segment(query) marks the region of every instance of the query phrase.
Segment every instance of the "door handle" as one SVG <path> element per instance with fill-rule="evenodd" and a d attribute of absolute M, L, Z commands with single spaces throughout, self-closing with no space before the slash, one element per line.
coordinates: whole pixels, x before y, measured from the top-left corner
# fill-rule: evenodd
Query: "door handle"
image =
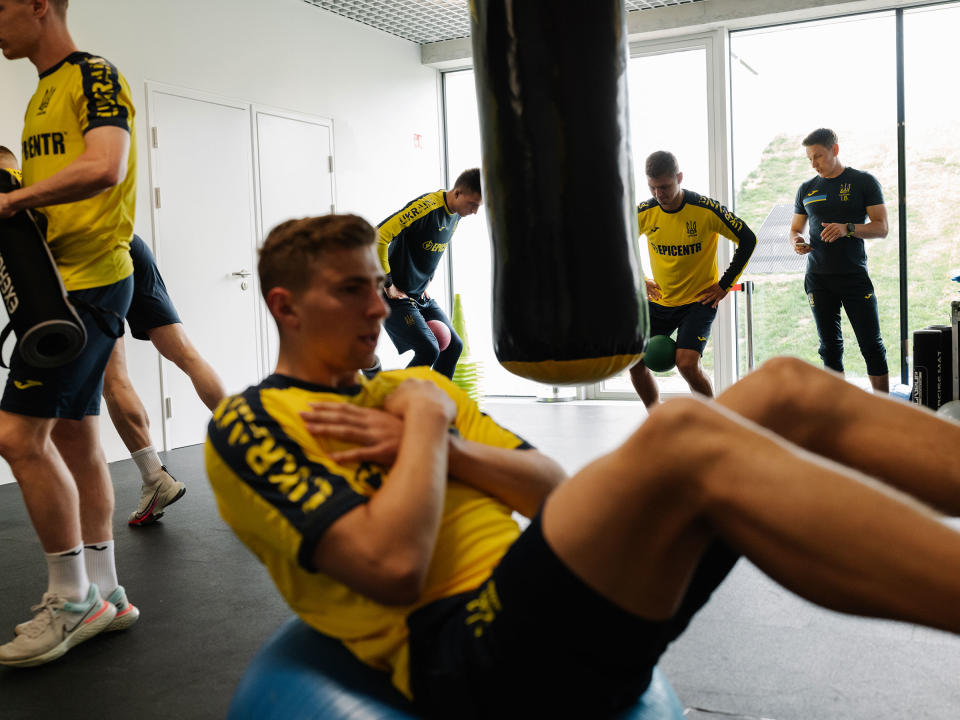
<path fill-rule="evenodd" d="M 235 277 L 247 278 L 252 276 L 252 272 L 242 269 L 243 270 L 231 272 L 231 275 Z"/>

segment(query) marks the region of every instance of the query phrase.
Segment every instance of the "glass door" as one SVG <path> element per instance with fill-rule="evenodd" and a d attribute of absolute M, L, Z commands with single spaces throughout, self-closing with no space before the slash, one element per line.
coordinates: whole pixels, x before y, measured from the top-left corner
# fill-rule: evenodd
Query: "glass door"
<path fill-rule="evenodd" d="M 888 214 L 889 232 L 885 239 L 866 240 L 869 271 L 874 284 L 892 382 L 897 382 L 900 364 L 899 329 L 899 284 L 895 14 L 886 12 L 731 33 L 730 44 L 733 179 L 736 211 L 758 234 L 758 246 L 743 278 L 754 280 L 753 313 L 754 364 L 777 355 L 792 355 L 820 366 L 819 339 L 804 288 L 805 258 L 794 253 L 787 239 L 797 187 L 814 176 L 801 140 L 814 129 L 825 127 L 837 132 L 842 164 L 871 173 L 880 181 Z M 844 364 L 847 377 L 866 387 L 866 367 L 847 317 L 841 312 L 844 343 Z M 739 374 L 747 372 L 745 314 L 738 305 Z"/>
<path fill-rule="evenodd" d="M 512 374 L 501 367 L 494 354 L 492 326 L 492 254 L 485 212 L 481 209 L 476 215 L 460 223 L 448 253 L 452 270 L 452 294 L 460 296 L 464 322 L 469 342 L 469 356 L 460 359 L 478 362 L 480 379 L 478 383 L 481 394 L 501 396 L 545 396 L 550 393 L 547 387 Z M 451 183 L 465 168 L 481 166 L 480 131 L 473 70 L 447 72 L 443 76 L 447 155 L 447 173 Z"/>
<path fill-rule="evenodd" d="M 723 165 L 722 150 L 711 142 L 725 115 L 725 105 L 716 103 L 717 84 L 711 72 L 715 36 L 703 36 L 665 44 L 632 46 L 628 73 L 631 135 L 635 193 L 638 204 L 650 196 L 644 169 L 646 156 L 657 150 L 668 150 L 677 157 L 683 177 L 682 187 L 724 202 L 720 169 Z M 637 399 L 627 371 L 592 388 L 588 396 L 599 398 Z M 687 385 L 675 369 L 666 373 L 656 373 L 662 397 L 690 393 Z M 704 371 L 719 385 L 715 372 L 715 349 L 720 341 L 730 344 L 719 330 L 721 324 L 716 322 L 703 356 Z M 641 237 L 639 251 L 645 277 L 651 277 L 649 253 L 646 238 Z M 731 254 L 724 251 L 719 263 L 723 269 Z M 729 295 L 722 303 L 731 303 Z"/>
<path fill-rule="evenodd" d="M 960 96 L 946 89 L 944 74 L 960 64 L 960 46 L 956 41 L 960 27 L 960 4 L 951 4 L 903 11 L 904 57 L 906 175 L 908 194 L 906 280 L 909 301 L 908 342 L 914 331 L 933 325 L 950 325 L 950 301 L 958 298 L 957 291 L 960 287 L 950 278 L 960 275 L 960 225 L 950 199 L 960 180 L 960 142 L 957 137 L 957 118 L 960 113 Z"/>

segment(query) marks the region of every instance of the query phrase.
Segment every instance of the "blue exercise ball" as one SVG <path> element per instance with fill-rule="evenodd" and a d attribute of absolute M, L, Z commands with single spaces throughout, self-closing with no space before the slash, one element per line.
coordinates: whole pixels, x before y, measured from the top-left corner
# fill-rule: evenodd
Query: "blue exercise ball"
<path fill-rule="evenodd" d="M 419 716 L 412 705 L 392 686 L 388 675 L 361 663 L 339 641 L 319 633 L 295 617 L 281 627 L 265 644 L 250 663 L 234 694 L 226 720 L 418 720 Z M 656 667 L 649 687 L 633 706 L 610 720 L 684 720 L 684 708 L 663 673 Z"/>

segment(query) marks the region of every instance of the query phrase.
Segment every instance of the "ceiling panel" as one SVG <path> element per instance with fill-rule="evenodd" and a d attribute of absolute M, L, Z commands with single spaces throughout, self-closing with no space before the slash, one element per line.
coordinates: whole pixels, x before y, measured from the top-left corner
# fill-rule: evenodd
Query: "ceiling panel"
<path fill-rule="evenodd" d="M 470 35 L 470 20 L 467 0 L 303 0 L 307 3 L 416 43 L 422 44 L 465 37 Z M 628 13 L 694 2 L 702 2 L 706 0 L 624 0 Z"/>

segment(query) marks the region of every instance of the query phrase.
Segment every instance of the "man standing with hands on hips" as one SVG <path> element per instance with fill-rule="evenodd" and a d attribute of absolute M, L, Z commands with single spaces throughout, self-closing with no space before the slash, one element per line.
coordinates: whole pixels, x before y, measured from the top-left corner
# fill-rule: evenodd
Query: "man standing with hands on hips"
<path fill-rule="evenodd" d="M 879 393 L 889 393 L 889 379 L 885 348 L 880 331 L 877 299 L 868 273 L 864 239 L 884 238 L 888 231 L 887 214 L 879 182 L 871 174 L 844 166 L 838 159 L 839 148 L 837 136 L 831 129 L 819 128 L 802 140 L 810 162 L 817 175 L 800 186 L 795 199 L 795 215 L 788 235 L 796 253 L 808 255 L 804 286 L 820 338 L 819 353 L 825 366 L 843 374 L 843 342 L 840 319 L 840 307 L 844 308 L 856 336 L 872 388 Z M 809 218 L 809 243 L 802 235 Z"/>
<path fill-rule="evenodd" d="M 645 163 L 647 181 L 652 197 L 638 206 L 638 228 L 640 236 L 646 236 L 653 278 L 645 282 L 649 304 L 651 336 L 676 334 L 676 367 L 692 391 L 707 397 L 713 397 L 713 388 L 702 367 L 701 360 L 720 303 L 740 276 L 756 246 L 756 237 L 746 223 L 715 200 L 681 187 L 683 176 L 676 157 L 668 151 L 657 151 L 648 156 Z M 659 403 L 660 395 L 655 377 L 642 359 L 630 369 L 631 382 L 647 408 Z M 728 268 L 720 275 L 717 261 L 717 249 L 721 235 L 737 246 Z"/>

